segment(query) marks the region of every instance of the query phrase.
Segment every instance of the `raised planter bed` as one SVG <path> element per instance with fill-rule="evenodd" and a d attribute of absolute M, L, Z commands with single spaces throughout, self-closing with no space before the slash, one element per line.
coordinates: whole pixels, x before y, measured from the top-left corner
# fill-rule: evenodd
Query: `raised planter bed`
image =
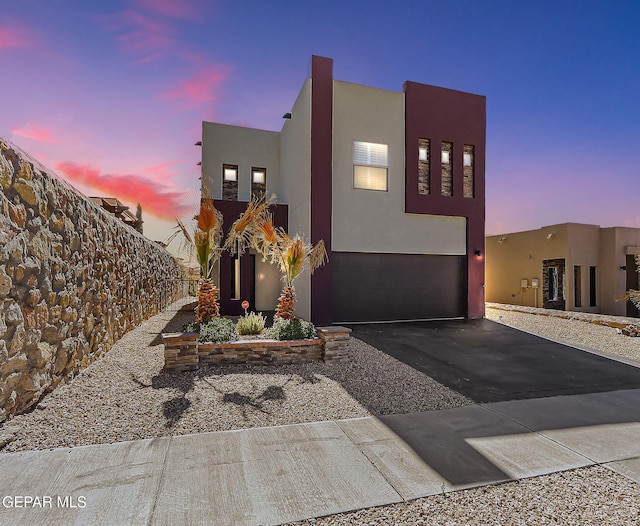
<path fill-rule="evenodd" d="M 299 340 L 245 339 L 233 342 L 217 343 L 198 343 L 199 333 L 163 333 L 165 370 L 178 371 L 197 370 L 200 365 L 217 364 L 243 364 L 266 365 L 298 363 L 317 360 L 328 361 L 344 361 L 348 359 L 348 346 L 351 329 L 336 326 L 317 328 L 319 338 Z"/>

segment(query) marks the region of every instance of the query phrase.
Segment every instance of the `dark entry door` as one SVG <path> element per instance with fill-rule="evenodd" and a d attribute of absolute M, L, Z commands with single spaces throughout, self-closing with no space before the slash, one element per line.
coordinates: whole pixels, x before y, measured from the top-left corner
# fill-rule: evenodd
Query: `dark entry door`
<path fill-rule="evenodd" d="M 551 259 L 549 260 L 543 260 L 542 278 L 543 280 L 543 308 L 565 310 L 565 302 L 566 298 L 565 291 L 565 284 L 566 280 L 565 269 L 565 259 Z"/>

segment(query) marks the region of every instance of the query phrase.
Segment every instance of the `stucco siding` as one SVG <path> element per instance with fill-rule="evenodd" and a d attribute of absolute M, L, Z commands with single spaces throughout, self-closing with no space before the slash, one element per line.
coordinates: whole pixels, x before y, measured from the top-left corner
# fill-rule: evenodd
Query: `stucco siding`
<path fill-rule="evenodd" d="M 500 303 L 542 307 L 542 268 L 544 260 L 553 259 L 567 259 L 567 232 L 566 225 L 557 225 L 552 227 L 546 227 L 536 230 L 491 236 L 487 237 L 485 242 L 486 260 L 486 301 Z M 529 286 L 534 278 L 539 280 L 539 287 L 535 289 L 530 287 L 523 291 L 521 285 L 521 280 L 527 279 Z"/>
<path fill-rule="evenodd" d="M 208 195 L 216 199 L 222 199 L 222 164 L 238 165 L 238 201 L 249 201 L 251 197 L 251 167 L 267 168 L 266 182 L 267 194 L 278 193 L 280 186 L 280 145 L 280 132 L 261 130 L 209 122 L 203 122 L 202 137 L 203 148 L 202 157 L 202 177 L 203 195 Z"/>
<path fill-rule="evenodd" d="M 466 219 L 462 217 L 438 216 L 405 213 L 404 120 L 404 94 L 334 80 L 333 125 L 334 130 L 333 151 L 333 213 L 332 236 L 334 251 L 353 252 L 460 255 L 466 255 Z M 353 141 L 362 141 L 388 144 L 388 191 L 381 191 L 355 189 L 353 183 Z"/>
<path fill-rule="evenodd" d="M 289 204 L 289 231 L 291 235 L 298 233 L 303 234 L 309 241 L 311 226 L 311 185 L 310 181 L 311 157 L 311 80 L 307 78 L 292 110 L 292 118 L 286 121 L 280 135 L 280 144 L 281 148 L 280 159 L 281 166 L 280 177 L 279 201 Z M 296 315 L 308 320 L 311 314 L 310 299 L 310 279 L 308 273 L 303 273 L 296 281 L 295 285 L 297 298 Z"/>

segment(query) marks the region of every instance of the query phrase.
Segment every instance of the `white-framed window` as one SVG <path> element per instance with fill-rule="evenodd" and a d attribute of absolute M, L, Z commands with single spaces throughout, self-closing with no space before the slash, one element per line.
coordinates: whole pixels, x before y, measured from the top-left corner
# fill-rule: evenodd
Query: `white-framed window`
<path fill-rule="evenodd" d="M 354 188 L 381 191 L 387 191 L 388 187 L 388 144 L 373 143 L 360 141 L 354 141 L 353 148 L 354 178 L 353 182 Z"/>

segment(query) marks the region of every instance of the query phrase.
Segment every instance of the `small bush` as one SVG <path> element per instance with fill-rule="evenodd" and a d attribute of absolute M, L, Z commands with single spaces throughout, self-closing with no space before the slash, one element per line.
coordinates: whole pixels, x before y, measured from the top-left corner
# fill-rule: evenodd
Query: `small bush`
<path fill-rule="evenodd" d="M 217 343 L 233 341 L 237 340 L 237 334 L 234 322 L 226 318 L 218 317 L 206 322 L 199 323 L 195 322 L 183 326 L 183 331 L 188 332 L 199 332 L 200 336 L 198 341 L 202 343 Z"/>
<path fill-rule="evenodd" d="M 315 338 L 317 335 L 316 329 L 312 323 L 300 319 L 286 320 L 276 317 L 272 328 L 268 330 L 269 337 L 279 340 L 287 340 L 308 339 Z"/>
<path fill-rule="evenodd" d="M 265 327 L 266 317 L 262 317 L 262 313 L 257 314 L 253 312 L 239 318 L 236 327 L 237 333 L 240 335 L 257 335 L 262 333 Z"/>

